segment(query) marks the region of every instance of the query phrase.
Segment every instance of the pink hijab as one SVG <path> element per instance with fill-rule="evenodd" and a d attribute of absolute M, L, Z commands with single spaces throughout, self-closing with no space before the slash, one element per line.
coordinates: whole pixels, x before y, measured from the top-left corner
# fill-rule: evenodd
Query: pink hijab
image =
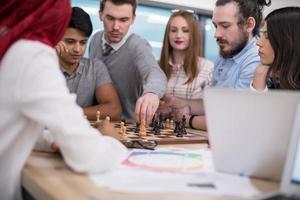
<path fill-rule="evenodd" d="M 52 47 L 56 45 L 63 35 L 68 25 L 71 13 L 71 9 L 69 0 L 1 0 L 0 15 L 0 61 L 5 53 L 14 42 L 20 39 L 27 39 L 37 41 L 39 41 Z"/>

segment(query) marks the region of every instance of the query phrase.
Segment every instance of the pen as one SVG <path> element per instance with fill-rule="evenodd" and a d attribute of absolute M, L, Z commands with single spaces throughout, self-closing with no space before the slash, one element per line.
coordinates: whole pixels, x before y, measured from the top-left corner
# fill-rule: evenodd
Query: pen
<path fill-rule="evenodd" d="M 199 187 L 200 188 L 204 187 L 205 188 L 209 188 L 216 189 L 215 185 L 212 183 L 188 183 L 187 186 L 190 187 Z"/>

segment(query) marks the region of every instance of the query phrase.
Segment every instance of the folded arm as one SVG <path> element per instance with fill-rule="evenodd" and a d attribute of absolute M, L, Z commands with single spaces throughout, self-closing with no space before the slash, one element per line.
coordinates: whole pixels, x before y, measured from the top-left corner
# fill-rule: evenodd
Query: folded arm
<path fill-rule="evenodd" d="M 99 110 L 101 115 L 102 120 L 103 119 L 107 116 L 108 116 L 113 120 L 118 120 L 120 119 L 121 111 L 121 107 L 118 95 L 115 89 L 111 83 L 107 83 L 107 84 L 102 85 L 96 89 L 95 95 L 96 97 L 97 105 L 92 106 L 84 108 L 84 113 L 90 121 L 91 120 L 96 120 L 96 114 L 97 110 Z"/>

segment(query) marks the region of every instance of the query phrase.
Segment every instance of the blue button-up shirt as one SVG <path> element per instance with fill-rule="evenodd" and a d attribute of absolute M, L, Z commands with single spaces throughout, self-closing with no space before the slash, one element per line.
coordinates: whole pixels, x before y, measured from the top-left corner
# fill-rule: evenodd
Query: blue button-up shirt
<path fill-rule="evenodd" d="M 236 55 L 231 58 L 223 59 L 225 58 L 220 57 L 216 60 L 215 65 L 213 76 L 213 86 L 217 87 L 237 89 L 242 89 L 249 88 L 250 82 L 252 81 L 255 69 L 260 65 L 260 58 L 258 54 L 258 48 L 256 45 L 256 39 L 252 38 L 248 43 L 245 48 Z"/>

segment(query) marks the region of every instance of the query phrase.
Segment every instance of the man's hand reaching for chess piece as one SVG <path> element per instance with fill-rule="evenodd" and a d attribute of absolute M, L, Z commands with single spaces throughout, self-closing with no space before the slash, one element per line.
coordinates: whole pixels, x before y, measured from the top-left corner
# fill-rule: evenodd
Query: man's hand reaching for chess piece
<path fill-rule="evenodd" d="M 159 105 L 159 96 L 153 93 L 146 93 L 137 100 L 135 110 L 136 115 L 136 119 L 140 122 L 145 121 L 147 125 L 148 124 L 149 124 Z"/>

